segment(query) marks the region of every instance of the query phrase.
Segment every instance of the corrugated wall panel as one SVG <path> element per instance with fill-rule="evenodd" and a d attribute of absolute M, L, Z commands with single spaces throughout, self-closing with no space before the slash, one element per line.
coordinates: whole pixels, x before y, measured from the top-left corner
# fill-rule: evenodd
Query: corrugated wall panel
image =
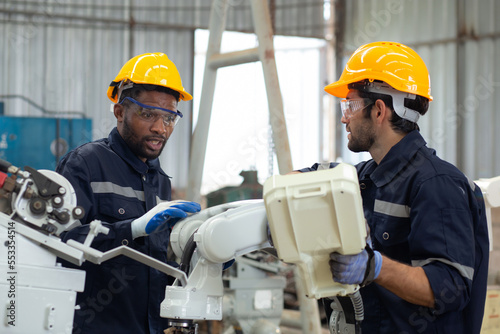
<path fill-rule="evenodd" d="M 500 175 L 500 156 L 498 147 L 500 123 L 497 109 L 500 102 L 499 94 L 500 86 L 500 74 L 498 70 L 500 53 L 500 39 L 486 39 L 479 41 L 468 41 L 465 45 L 465 56 L 467 64 L 464 83 L 466 93 L 461 97 L 460 102 L 463 112 L 464 130 L 463 137 L 464 147 L 462 148 L 466 170 L 477 177 L 488 177 Z"/>
<path fill-rule="evenodd" d="M 425 0 L 401 0 L 397 1 L 391 0 L 350 0 L 344 1 L 346 12 L 345 49 L 349 56 L 359 45 L 378 40 L 400 41 L 410 45 L 455 39 L 456 34 L 456 0 L 443 0 L 439 1 Z"/>
<path fill-rule="evenodd" d="M 295 0 L 291 1 L 287 0 L 275 0 L 275 20 L 274 24 L 277 35 L 278 34 L 309 37 L 316 37 L 321 38 L 325 32 L 325 25 L 323 15 L 323 11 L 324 1 L 318 0 L 305 0 L 299 1 Z"/>
<path fill-rule="evenodd" d="M 275 12 L 270 14 L 274 19 L 275 34 L 282 35 L 308 37 L 322 38 L 325 30 L 325 22 L 323 18 L 323 12 L 324 0 L 268 0 L 270 7 Z M 253 22 L 251 14 L 251 9 L 250 0 L 228 0 L 228 9 L 226 26 L 226 30 L 246 32 L 253 32 Z M 201 28 L 207 28 L 209 15 L 211 8 L 211 1 L 201 1 L 192 0 L 186 1 L 195 11 L 191 17 L 181 23 L 189 22 L 194 26 Z"/>
<path fill-rule="evenodd" d="M 428 146 L 437 150 L 439 156 L 446 160 L 455 164 L 457 163 L 457 156 L 456 152 L 457 144 L 457 130 L 458 124 L 456 124 L 457 114 L 456 102 L 456 68 L 457 64 L 456 53 L 456 46 L 452 43 L 444 43 L 430 46 L 414 47 L 415 51 L 420 55 L 427 65 L 431 80 L 431 92 L 433 99 L 428 110 L 427 114 L 420 118 L 419 123 L 422 134 L 428 143 Z"/>
<path fill-rule="evenodd" d="M 465 1 L 465 10 L 467 14 L 464 27 L 461 27 L 466 34 L 476 38 L 467 40 L 464 45 L 464 90 L 465 94 L 461 96 L 459 102 L 462 107 L 464 117 L 464 127 L 462 152 L 464 159 L 465 169 L 476 177 L 490 177 L 500 175 L 500 154 L 497 143 L 500 139 L 500 119 L 497 108 L 500 102 L 499 92 L 500 88 L 500 25 L 498 21 L 498 14 L 500 14 L 500 2 L 489 0 L 473 2 Z"/>

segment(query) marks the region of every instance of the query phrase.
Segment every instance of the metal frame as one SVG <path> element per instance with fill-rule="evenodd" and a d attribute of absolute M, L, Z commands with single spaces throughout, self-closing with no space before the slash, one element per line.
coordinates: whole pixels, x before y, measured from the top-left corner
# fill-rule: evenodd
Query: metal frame
<path fill-rule="evenodd" d="M 251 62 L 260 61 L 262 65 L 267 95 L 271 125 L 280 175 L 292 171 L 292 163 L 285 118 L 283 110 L 283 103 L 279 84 L 273 44 L 273 33 L 268 5 L 266 0 L 250 0 L 255 31 L 258 38 L 258 47 L 246 50 L 221 54 L 221 42 L 226 22 L 229 0 L 215 0 L 212 4 L 209 26 L 209 38 L 199 111 L 197 124 L 193 134 L 189 170 L 189 182 L 187 198 L 199 202 L 201 198 L 200 192 L 203 170 L 214 95 L 217 72 L 220 67 L 231 66 Z"/>

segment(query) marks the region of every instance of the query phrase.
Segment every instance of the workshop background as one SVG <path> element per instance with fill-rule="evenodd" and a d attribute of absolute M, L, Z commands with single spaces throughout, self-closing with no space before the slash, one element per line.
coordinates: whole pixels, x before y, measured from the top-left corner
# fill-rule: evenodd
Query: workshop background
<path fill-rule="evenodd" d="M 171 176 L 176 196 L 180 198 L 188 193 L 190 163 L 204 165 L 201 192 L 205 195 L 224 189 L 232 191 L 243 182 L 239 172 L 253 171 L 252 185 L 258 185 L 278 170 L 268 119 L 264 84 L 259 63 L 224 68 L 219 75 L 214 96 L 214 105 L 205 161 L 190 161 L 191 136 L 196 124 L 205 54 L 212 1 L 204 0 L 91 0 L 2 0 L 0 7 L 0 158 L 38 168 L 54 169 L 57 162 L 69 149 L 85 142 L 107 136 L 115 124 L 106 95 L 108 85 L 129 58 L 144 52 L 165 52 L 177 66 L 187 91 L 194 93 L 194 100 L 179 105 L 185 116 L 176 128 L 161 158 L 162 167 Z M 431 76 L 433 101 L 428 112 L 419 123 L 423 136 L 441 157 L 456 165 L 472 179 L 489 178 L 500 175 L 500 155 L 496 143 L 500 142 L 500 117 L 496 109 L 500 102 L 500 2 L 493 0 L 370 0 L 268 0 L 275 37 L 275 52 L 294 169 L 304 167 L 318 161 L 335 160 L 355 163 L 368 156 L 351 154 L 346 147 L 346 138 L 336 101 L 323 92 L 323 87 L 338 78 L 347 59 L 357 47 L 368 42 L 380 40 L 398 41 L 415 49 L 426 62 Z M 241 45 L 255 48 L 256 42 L 249 0 L 228 0 L 229 4 L 223 48 L 229 50 Z M 500 284 L 500 212 L 494 212 L 494 246 L 490 262 L 490 284 Z M 485 333 L 500 329 L 500 306 L 498 290 L 493 290 L 489 302 L 497 306 L 487 310 Z"/>

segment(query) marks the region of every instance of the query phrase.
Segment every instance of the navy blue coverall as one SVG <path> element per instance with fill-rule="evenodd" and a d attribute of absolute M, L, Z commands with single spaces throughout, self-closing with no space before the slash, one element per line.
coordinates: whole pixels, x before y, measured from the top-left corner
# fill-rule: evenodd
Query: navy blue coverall
<path fill-rule="evenodd" d="M 89 223 L 93 220 L 101 220 L 110 230 L 108 235 L 101 234 L 92 242 L 93 247 L 103 252 L 122 245 L 126 245 L 167 263 L 167 249 L 169 241 L 170 230 L 152 233 L 147 237 L 132 239 L 130 224 L 132 220 L 141 216 L 160 202 L 171 199 L 171 184 L 169 178 L 161 169 L 158 159 L 143 162 L 130 150 L 115 127 L 107 138 L 85 144 L 68 153 L 58 165 L 57 171 L 69 180 L 76 192 L 78 204 L 85 209 L 85 216 L 81 221 L 83 225 L 73 229 L 66 233 L 63 240 L 74 239 L 83 242 L 88 231 Z M 98 265 L 86 261 L 83 266 L 86 272 L 85 292 L 77 294 L 77 304 L 81 308 L 75 312 L 75 317 L 73 333 L 132 333 L 136 334 L 161 333 L 168 327 L 167 320 L 160 317 L 160 304 L 165 294 L 165 286 L 173 279 L 156 270 L 126 257 L 120 256 Z"/>
<path fill-rule="evenodd" d="M 431 309 L 409 303 L 374 282 L 360 290 L 364 301 L 365 319 L 362 324 L 362 333 L 392 333 L 403 334 L 414 333 L 479 334 L 483 317 L 486 293 L 489 251 L 489 243 L 484 202 L 481 190 L 455 167 L 437 157 L 434 150 L 427 148 L 426 143 L 417 130 L 408 134 L 390 150 L 378 165 L 372 160 L 357 164 L 357 169 L 365 216 L 369 225 L 374 248 L 390 258 L 409 265 L 423 267 L 435 296 L 435 308 Z M 300 171 L 306 172 L 318 169 L 319 163 Z"/>

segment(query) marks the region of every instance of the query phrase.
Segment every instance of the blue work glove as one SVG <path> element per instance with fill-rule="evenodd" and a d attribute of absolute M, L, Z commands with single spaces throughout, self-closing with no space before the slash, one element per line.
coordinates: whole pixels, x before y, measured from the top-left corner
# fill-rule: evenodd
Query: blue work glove
<path fill-rule="evenodd" d="M 330 268 L 334 281 L 344 284 L 358 284 L 363 287 L 369 284 L 379 276 L 382 265 L 382 256 L 378 251 L 374 251 L 368 244 L 363 251 L 354 255 L 343 255 L 335 252 L 330 254 Z"/>
<path fill-rule="evenodd" d="M 131 230 L 133 239 L 143 236 L 147 236 L 161 226 L 161 228 L 171 228 L 181 219 L 185 218 L 190 214 L 199 212 L 201 208 L 198 203 L 179 200 L 175 201 L 163 202 L 157 205 L 142 216 L 131 222 Z"/>

